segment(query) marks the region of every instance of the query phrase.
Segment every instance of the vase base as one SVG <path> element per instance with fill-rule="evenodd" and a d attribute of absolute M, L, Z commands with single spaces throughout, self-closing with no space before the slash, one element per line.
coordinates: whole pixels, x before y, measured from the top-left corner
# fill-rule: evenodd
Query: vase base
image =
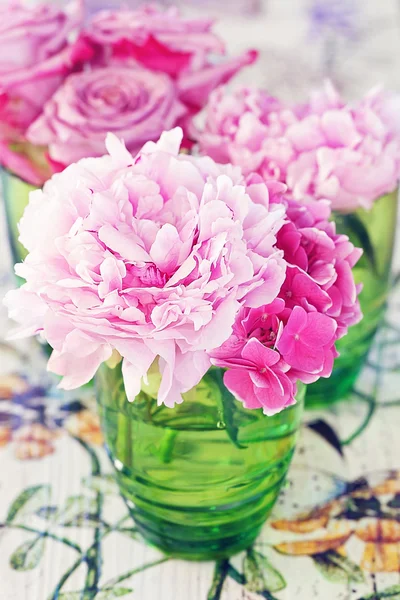
<path fill-rule="evenodd" d="M 124 470 L 117 472 L 117 480 L 125 502 L 139 532 L 147 542 L 161 550 L 167 555 L 186 560 L 204 561 L 227 558 L 249 547 L 254 541 L 272 510 L 286 476 L 294 448 L 292 447 L 280 460 L 259 472 L 258 477 L 251 476 L 248 482 L 243 482 L 226 491 L 225 503 L 205 505 L 204 498 L 199 496 L 197 505 L 195 491 L 190 495 L 191 505 L 173 503 L 167 505 L 168 487 L 158 490 L 152 487 L 150 496 L 144 482 L 132 478 L 130 473 Z M 183 496 L 177 495 L 182 499 L 187 498 L 187 491 Z M 279 440 L 275 440 L 275 445 L 279 445 Z M 160 492 L 157 499 L 156 491 Z M 285 437 L 282 441 L 286 443 Z"/>
<path fill-rule="evenodd" d="M 272 507 L 267 514 L 263 515 L 261 522 L 249 529 L 230 537 L 209 539 L 211 527 L 206 528 L 175 526 L 173 535 L 164 532 L 162 523 L 155 524 L 135 509 L 129 509 L 139 532 L 148 544 L 160 550 L 168 556 L 177 559 L 193 561 L 208 561 L 228 558 L 244 550 L 252 545 L 256 539 Z M 167 529 L 171 530 L 171 524 L 166 524 Z"/>

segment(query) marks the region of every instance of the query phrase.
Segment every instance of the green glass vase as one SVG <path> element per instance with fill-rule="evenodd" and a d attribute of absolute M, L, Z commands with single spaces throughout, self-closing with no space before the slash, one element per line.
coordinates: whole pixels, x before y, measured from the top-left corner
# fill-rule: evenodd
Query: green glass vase
<path fill-rule="evenodd" d="M 27 251 L 18 240 L 19 235 L 18 224 L 29 201 L 29 193 L 37 188 L 29 184 L 10 172 L 2 168 L 0 171 L 1 175 L 2 195 L 5 208 L 7 226 L 9 241 L 13 262 L 15 264 L 23 261 L 27 254 Z"/>
<path fill-rule="evenodd" d="M 334 217 L 338 233 L 346 233 L 355 246 L 363 248 L 363 254 L 353 270 L 356 283 L 363 283 L 363 288 L 359 297 L 363 318 L 358 324 L 349 328 L 348 334 L 336 343 L 340 355 L 335 361 L 333 372 L 329 379 L 322 379 L 307 387 L 306 407 L 321 407 L 347 397 L 351 392 L 365 361 L 376 333 L 385 313 L 390 285 L 392 260 L 395 240 L 398 205 L 398 190 L 378 199 L 369 211 L 362 209 L 348 215 L 336 213 Z"/>
<path fill-rule="evenodd" d="M 119 487 L 138 529 L 146 540 L 169 555 L 192 560 L 207 560 L 229 556 L 249 546 L 255 539 L 270 512 L 285 478 L 294 450 L 303 407 L 304 387 L 299 391 L 296 405 L 272 417 L 266 417 L 261 410 L 247 410 L 224 388 L 221 369 L 211 369 L 197 386 L 184 395 L 184 402 L 172 408 L 156 405 L 157 383 L 144 387 L 133 403 L 127 402 L 120 364 L 113 368 L 104 364 L 96 376 L 97 398 L 106 447 L 115 469 Z"/>

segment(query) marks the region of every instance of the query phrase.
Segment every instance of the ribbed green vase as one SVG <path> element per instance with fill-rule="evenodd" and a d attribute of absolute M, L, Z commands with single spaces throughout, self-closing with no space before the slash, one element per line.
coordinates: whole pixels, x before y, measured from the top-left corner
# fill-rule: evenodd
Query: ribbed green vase
<path fill-rule="evenodd" d="M 297 404 L 273 417 L 266 417 L 261 410 L 250 411 L 232 397 L 223 385 L 220 370 L 210 371 L 196 387 L 186 394 L 184 402 L 172 408 L 157 405 L 156 394 L 157 385 L 152 384 L 131 403 L 126 398 L 120 364 L 113 368 L 103 364 L 96 377 L 97 397 L 106 446 L 115 469 L 120 490 L 139 530 L 147 541 L 170 555 L 187 559 L 206 560 L 229 556 L 247 547 L 253 542 L 270 512 L 285 478 L 294 450 L 302 413 L 304 387 L 299 394 Z"/>
<path fill-rule="evenodd" d="M 12 254 L 13 264 L 20 262 L 26 257 L 27 251 L 18 240 L 19 235 L 18 228 L 18 224 L 29 201 L 29 193 L 37 188 L 29 184 L 10 172 L 4 169 L 0 169 L 1 176 L 2 194 L 6 215 L 8 234 L 11 252 Z"/>
<path fill-rule="evenodd" d="M 363 283 L 363 288 L 359 297 L 362 311 L 364 316 L 360 323 L 349 328 L 348 335 L 338 341 L 337 346 L 340 356 L 336 359 L 332 375 L 329 379 L 322 379 L 307 387 L 306 407 L 322 407 L 341 399 L 345 399 L 351 392 L 363 366 L 378 328 L 384 318 L 390 285 L 391 270 L 396 230 L 398 203 L 398 190 L 378 199 L 369 211 L 362 209 L 348 215 L 334 214 L 338 233 L 347 234 L 354 245 L 363 248 L 364 253 L 353 270 L 356 283 Z"/>

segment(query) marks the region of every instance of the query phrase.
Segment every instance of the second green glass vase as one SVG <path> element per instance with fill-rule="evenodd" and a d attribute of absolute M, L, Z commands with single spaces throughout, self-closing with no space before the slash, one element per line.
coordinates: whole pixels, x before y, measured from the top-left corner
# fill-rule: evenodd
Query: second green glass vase
<path fill-rule="evenodd" d="M 156 395 L 158 384 L 150 384 L 131 404 L 126 398 L 120 364 L 114 368 L 104 365 L 99 370 L 96 381 L 99 409 L 107 449 L 116 470 L 118 483 L 137 526 L 144 538 L 170 555 L 188 559 L 206 560 L 229 556 L 247 547 L 253 542 L 270 512 L 285 478 L 294 450 L 302 413 L 304 388 L 299 392 L 297 404 L 273 417 L 266 417 L 261 410 L 250 411 L 232 397 L 223 385 L 221 370 L 210 370 L 196 388 L 184 395 L 184 402 L 172 408 L 157 405 Z"/>
<path fill-rule="evenodd" d="M 23 261 L 27 254 L 26 250 L 18 240 L 19 235 L 18 224 L 29 201 L 29 193 L 37 188 L 29 184 L 5 169 L 1 169 L 1 175 L 2 195 L 5 208 L 9 241 L 14 265 L 15 264 Z"/>
<path fill-rule="evenodd" d="M 390 284 L 391 269 L 396 230 L 398 203 L 398 190 L 378 199 L 369 211 L 362 209 L 346 215 L 335 213 L 335 220 L 338 233 L 347 234 L 354 245 L 363 249 L 363 254 L 353 270 L 356 283 L 364 285 L 359 297 L 363 318 L 358 324 L 349 328 L 348 334 L 336 343 L 340 355 L 335 361 L 333 372 L 329 379 L 321 379 L 307 388 L 306 407 L 322 407 L 328 404 L 347 397 L 352 389 L 362 368 L 378 328 L 384 317 Z"/>

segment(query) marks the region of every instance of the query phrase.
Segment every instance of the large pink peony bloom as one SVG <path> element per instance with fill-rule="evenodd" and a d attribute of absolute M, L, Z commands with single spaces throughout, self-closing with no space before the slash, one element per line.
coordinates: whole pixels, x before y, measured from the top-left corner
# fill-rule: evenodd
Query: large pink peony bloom
<path fill-rule="evenodd" d="M 176 86 L 173 80 L 165 74 L 155 72 L 136 66 L 109 66 L 71 75 L 58 90 L 45 106 L 42 114 L 31 126 L 27 133 L 28 140 L 34 144 L 48 146 L 48 154 L 53 170 L 60 170 L 84 157 L 102 156 L 105 152 L 105 139 L 107 132 L 112 132 L 124 141 L 128 150 L 136 154 L 146 141 L 156 141 L 164 130 L 174 127 L 187 111 L 184 105 L 179 101 Z"/>
<path fill-rule="evenodd" d="M 0 11 L 0 162 L 34 184 L 40 183 L 43 176 L 32 162 L 15 153 L 15 147 L 24 142 L 26 129 L 40 113 L 44 104 L 75 66 L 93 54 L 89 46 L 82 41 L 73 44 L 69 43 L 69 36 L 82 20 L 80 2 L 73 3 L 65 12 L 49 4 L 40 4 L 34 7 L 26 7 L 21 3 L 17 1 L 1 6 Z"/>
<path fill-rule="evenodd" d="M 109 358 L 115 348 L 123 357 L 123 372 L 128 398 L 134 399 L 151 364 L 157 358 L 162 377 L 158 400 L 170 406 L 181 401 L 181 394 L 195 386 L 210 366 L 209 351 L 221 346 L 229 337 L 239 310 L 256 309 L 275 300 L 285 278 L 286 263 L 282 251 L 276 248 L 276 238 L 284 222 L 285 206 L 271 201 L 267 185 L 259 181 L 245 182 L 239 169 L 218 165 L 210 159 L 178 155 L 182 132 L 177 129 L 163 135 L 158 143 L 147 143 L 134 158 L 114 136 L 106 141 L 111 156 L 84 160 L 68 167 L 31 195 L 30 203 L 20 224 L 21 240 L 29 251 L 28 258 L 15 269 L 27 281 L 19 290 L 10 292 L 5 299 L 11 316 L 20 322 L 20 335 L 42 334 L 54 349 L 49 362 L 49 369 L 63 376 L 62 387 L 76 387 L 90 380 L 101 362 Z"/>
<path fill-rule="evenodd" d="M 154 6 L 143 6 L 135 10 L 103 11 L 94 16 L 83 35 L 84 39 L 92 45 L 96 53 L 96 60 L 101 64 L 107 63 L 111 60 L 119 60 L 124 62 L 131 60 L 149 69 L 165 73 L 175 80 L 182 101 L 188 108 L 192 114 L 201 109 L 208 101 L 210 92 L 221 84 L 225 83 L 241 68 L 254 62 L 258 53 L 253 50 L 235 58 L 215 61 L 214 55 L 221 55 L 225 53 L 224 43 L 211 31 L 213 22 L 208 19 L 183 19 L 176 8 L 172 7 L 166 10 L 162 10 Z"/>
<path fill-rule="evenodd" d="M 265 91 L 244 89 L 231 94 L 222 89 L 215 91 L 210 98 L 204 130 L 199 135 L 200 151 L 222 161 L 240 165 L 245 173 L 256 171 L 265 178 L 273 177 L 286 183 L 293 197 L 300 200 L 315 199 L 330 199 L 334 210 L 350 212 L 360 207 L 369 208 L 378 197 L 395 189 L 400 179 L 400 97 L 374 89 L 356 104 L 346 104 L 329 83 L 324 89 L 314 93 L 306 105 L 288 106 L 272 98 Z"/>
<path fill-rule="evenodd" d="M 322 377 L 330 377 L 336 355 L 335 342 L 346 333 L 349 326 L 358 322 L 361 316 L 357 295 L 360 289 L 355 286 L 351 271 L 361 254 L 345 236 L 336 234 L 334 223 L 329 221 L 330 211 L 329 203 L 324 201 L 301 204 L 296 201 L 279 197 L 279 193 L 271 196 L 272 202 L 285 202 L 287 221 L 278 233 L 277 245 L 284 253 L 284 257 L 288 264 L 286 276 L 278 297 L 271 304 L 256 308 L 243 307 L 238 314 L 230 337 L 221 347 L 211 352 L 212 363 L 227 370 L 224 381 L 229 390 L 249 408 L 262 408 L 267 415 L 274 414 L 295 401 L 296 381 L 311 383 Z M 253 175 L 250 180 L 257 180 Z"/>

